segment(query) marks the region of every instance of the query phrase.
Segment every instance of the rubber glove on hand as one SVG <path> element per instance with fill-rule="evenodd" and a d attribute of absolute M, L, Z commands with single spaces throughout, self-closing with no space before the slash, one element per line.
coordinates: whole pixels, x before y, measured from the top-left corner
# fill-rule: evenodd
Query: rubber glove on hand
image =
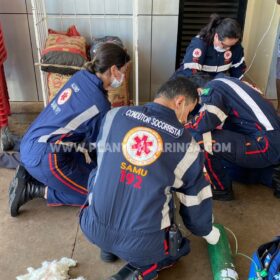
<path fill-rule="evenodd" d="M 202 237 L 208 242 L 208 243 L 212 245 L 216 245 L 218 242 L 220 237 L 220 233 L 219 229 L 214 226 L 213 225 L 212 230 L 208 235 Z"/>

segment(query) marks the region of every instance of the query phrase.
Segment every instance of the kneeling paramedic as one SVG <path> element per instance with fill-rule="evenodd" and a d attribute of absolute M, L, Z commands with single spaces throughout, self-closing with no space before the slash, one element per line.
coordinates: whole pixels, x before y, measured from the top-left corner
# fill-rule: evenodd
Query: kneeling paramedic
<path fill-rule="evenodd" d="M 200 97 L 202 107 L 198 115 L 189 122 L 185 126 L 206 151 L 205 155 L 206 159 L 206 167 L 212 183 L 213 190 L 213 198 L 219 200 L 230 200 L 234 199 L 232 188 L 232 182 L 229 174 L 222 164 L 222 159 L 245 168 L 265 168 L 271 166 L 274 168 L 272 182 L 275 196 L 280 198 L 280 121 L 275 110 L 271 104 L 263 98 L 259 91 L 249 84 L 236 79 L 222 75 L 219 77 L 209 82 L 205 85 Z"/>
<path fill-rule="evenodd" d="M 92 171 L 88 184 L 89 191 L 88 200 L 80 215 L 80 226 L 87 239 L 101 248 L 101 258 L 105 261 L 113 261 L 120 258 L 128 262 L 117 274 L 111 276 L 110 280 L 139 279 L 155 279 L 160 270 L 174 264 L 181 257 L 188 254 L 190 250 L 188 240 L 183 237 L 178 247 L 175 254 L 169 251 L 174 244 L 169 236 L 169 230 L 172 223 L 171 214 L 172 197 L 171 192 L 175 192 L 180 202 L 180 213 L 186 226 L 193 234 L 204 237 L 209 243 L 214 244 L 219 240 L 220 233 L 218 229 L 212 226 L 212 195 L 211 188 L 203 173 L 204 161 L 204 156 L 199 146 L 179 121 L 186 119 L 188 114 L 196 105 L 198 97 L 194 84 L 182 77 L 167 82 L 162 86 L 156 95 L 154 102 L 142 106 L 117 108 L 108 112 L 103 121 L 97 143 L 98 159 L 98 168 Z"/>
<path fill-rule="evenodd" d="M 80 206 L 84 204 L 87 196 L 87 185 L 89 174 L 96 164 L 93 151 L 91 156 L 87 151 L 91 149 L 96 141 L 102 119 L 111 107 L 107 97 L 107 90 L 118 87 L 122 84 L 127 65 L 130 59 L 126 51 L 116 44 L 106 43 L 98 48 L 94 60 L 88 63 L 85 69 L 78 72 L 69 80 L 32 124 L 23 138 L 20 147 L 21 165 L 18 169 L 9 189 L 9 199 L 11 216 L 17 216 L 20 207 L 33 198 L 46 198 L 49 206 L 58 206 L 63 205 Z"/>

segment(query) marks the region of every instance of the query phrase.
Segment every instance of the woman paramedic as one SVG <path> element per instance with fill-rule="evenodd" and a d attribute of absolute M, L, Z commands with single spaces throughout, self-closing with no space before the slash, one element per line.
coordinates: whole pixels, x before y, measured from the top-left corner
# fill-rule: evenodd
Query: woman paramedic
<path fill-rule="evenodd" d="M 20 153 L 22 165 L 18 168 L 9 188 L 9 204 L 11 216 L 16 217 L 19 213 L 19 208 L 33 198 L 45 198 L 49 206 L 59 206 L 63 205 L 80 206 L 84 204 L 87 196 L 87 183 L 90 172 L 97 165 L 90 155 L 96 141 L 102 118 L 111 107 L 106 94 L 108 90 L 121 86 L 130 57 L 124 49 L 114 43 L 106 43 L 99 47 L 93 60 L 86 65 L 85 69 L 78 72 L 69 80 L 32 124 L 22 139 Z"/>
<path fill-rule="evenodd" d="M 219 15 L 215 14 L 211 14 L 209 23 L 203 28 L 197 36 L 193 38 L 186 50 L 185 56 L 180 68 L 173 74 L 176 76 L 184 76 L 189 77 L 197 73 L 210 75 L 213 79 L 218 73 L 224 72 L 222 73 L 228 72 L 231 77 L 235 77 L 239 79 L 242 79 L 246 66 L 244 60 L 244 53 L 243 48 L 240 43 L 241 37 L 241 28 L 236 20 L 229 18 L 221 19 Z"/>

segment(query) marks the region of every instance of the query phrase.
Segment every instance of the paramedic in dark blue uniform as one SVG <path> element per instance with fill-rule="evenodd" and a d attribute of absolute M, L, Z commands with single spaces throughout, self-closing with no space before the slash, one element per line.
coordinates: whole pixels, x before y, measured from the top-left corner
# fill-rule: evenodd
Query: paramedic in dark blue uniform
<path fill-rule="evenodd" d="M 184 238 L 178 251 L 174 256 L 170 256 L 167 236 L 171 221 L 170 215 L 172 199 L 171 191 L 175 191 L 181 204 L 180 213 L 185 225 L 193 234 L 205 237 L 210 244 L 217 244 L 219 237 L 219 230 L 212 226 L 212 195 L 211 188 L 203 173 L 204 157 L 199 146 L 179 121 L 185 119 L 197 102 L 198 96 L 194 84 L 181 77 L 164 84 L 158 92 L 154 101 L 143 106 L 119 108 L 109 111 L 103 121 L 97 143 L 98 159 L 98 168 L 91 173 L 89 180 L 89 189 L 88 202 L 81 213 L 80 220 L 81 229 L 89 240 L 101 248 L 101 258 L 105 261 L 114 261 L 118 257 L 128 262 L 118 273 L 110 278 L 111 280 L 140 279 L 148 280 L 157 278 L 158 271 L 171 265 L 189 252 L 188 241 Z"/>
<path fill-rule="evenodd" d="M 197 36 L 193 38 L 186 50 L 183 62 L 181 66 L 174 74 L 176 76 L 184 76 L 189 77 L 199 73 L 208 74 L 213 78 L 219 73 L 224 73 L 228 72 L 230 76 L 240 79 L 242 78 L 245 71 L 244 53 L 243 48 L 240 43 L 241 37 L 241 28 L 236 20 L 229 18 L 221 19 L 219 15 L 215 14 L 212 14 L 209 22 L 200 32 Z"/>
<path fill-rule="evenodd" d="M 58 206 L 63 205 L 80 206 L 84 204 L 87 194 L 87 182 L 90 171 L 96 166 L 96 162 L 87 151 L 92 149 L 96 141 L 102 119 L 110 108 L 110 104 L 107 98 L 107 90 L 118 87 L 122 84 L 127 65 L 130 59 L 126 51 L 115 44 L 107 43 L 99 48 L 93 61 L 86 65 L 86 69 L 78 72 L 66 83 L 51 102 L 36 119 L 23 137 L 20 149 L 22 165 L 17 171 L 14 179 L 11 184 L 9 192 L 10 211 L 12 216 L 18 215 L 18 208 L 32 198 L 41 197 L 47 199 L 48 206 Z"/>
<path fill-rule="evenodd" d="M 263 98 L 258 90 L 250 85 L 235 78 L 231 78 L 221 74 L 220 76 L 206 84 L 201 95 L 201 103 L 202 107 L 198 115 L 189 123 L 185 126 L 190 131 L 197 141 L 203 145 L 206 152 L 206 164 L 207 170 L 212 182 L 213 192 L 214 199 L 223 200 L 233 200 L 232 183 L 228 173 L 222 164 L 222 159 L 245 168 L 265 168 L 270 166 L 274 166 L 273 183 L 275 197 L 280 198 L 280 120 L 275 110 L 271 104 Z"/>

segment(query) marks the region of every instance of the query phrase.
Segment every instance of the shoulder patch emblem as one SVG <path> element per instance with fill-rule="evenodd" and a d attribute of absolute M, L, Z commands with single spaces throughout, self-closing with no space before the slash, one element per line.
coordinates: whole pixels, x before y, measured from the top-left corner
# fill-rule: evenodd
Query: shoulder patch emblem
<path fill-rule="evenodd" d="M 67 102 L 70 98 L 72 94 L 72 89 L 70 88 L 68 88 L 64 90 L 59 96 L 57 102 L 58 105 L 62 105 Z"/>
<path fill-rule="evenodd" d="M 194 49 L 193 53 L 193 57 L 197 58 L 201 57 L 202 53 L 201 49 L 197 48 L 195 49 Z"/>
<path fill-rule="evenodd" d="M 162 152 L 163 148 L 163 142 L 161 137 L 155 130 L 145 127 L 135 127 L 126 133 L 122 143 L 122 151 L 127 161 L 134 165 L 139 166 L 144 166 L 149 165 L 156 161 L 160 156 Z"/>
<path fill-rule="evenodd" d="M 201 95 L 206 96 L 208 96 L 210 93 L 211 88 L 204 88 L 202 91 Z"/>
<path fill-rule="evenodd" d="M 224 55 L 225 60 L 229 60 L 232 56 L 232 52 L 228 50 L 228 51 L 225 52 Z"/>

